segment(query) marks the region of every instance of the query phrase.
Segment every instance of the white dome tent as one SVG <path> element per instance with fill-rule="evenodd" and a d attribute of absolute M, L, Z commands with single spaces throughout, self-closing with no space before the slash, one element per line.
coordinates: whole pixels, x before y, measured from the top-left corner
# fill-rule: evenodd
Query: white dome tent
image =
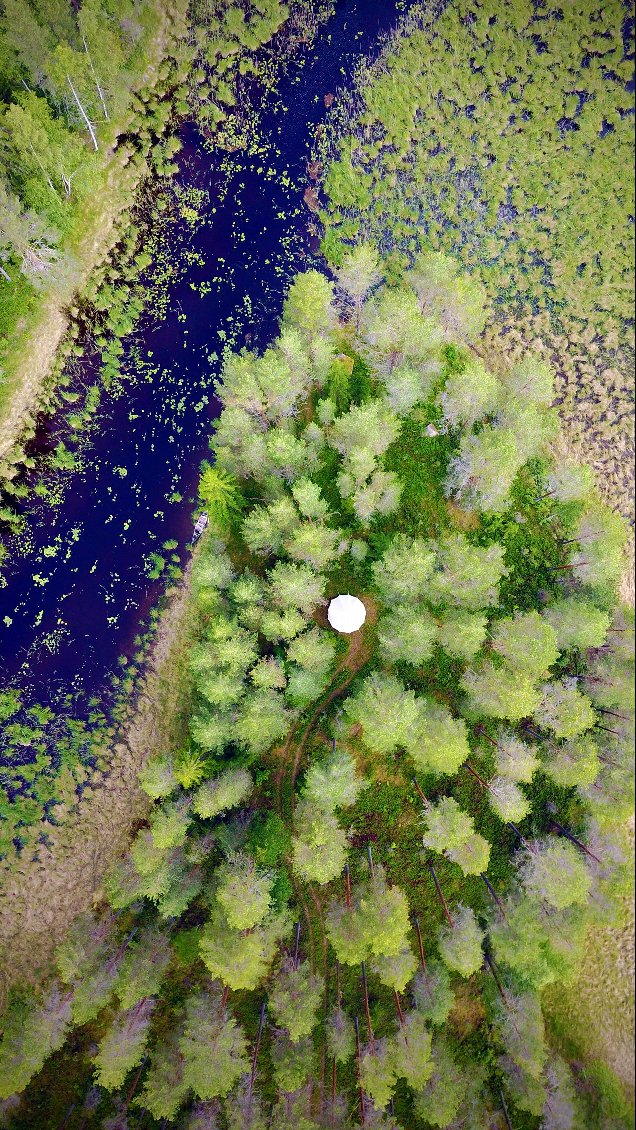
<path fill-rule="evenodd" d="M 327 614 L 329 623 L 336 631 L 346 634 L 350 634 L 361 628 L 366 619 L 366 609 L 364 603 L 358 598 L 349 594 L 343 594 L 332 599 L 329 605 Z"/>

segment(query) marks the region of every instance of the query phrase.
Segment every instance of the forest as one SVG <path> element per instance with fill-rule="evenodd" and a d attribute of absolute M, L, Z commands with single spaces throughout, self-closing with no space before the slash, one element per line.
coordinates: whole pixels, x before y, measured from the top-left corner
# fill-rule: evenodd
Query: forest
<path fill-rule="evenodd" d="M 632 485 L 626 465 L 633 338 L 629 107 L 633 26 L 618 0 L 554 10 L 523 0 L 505 8 L 461 0 L 437 7 L 201 0 L 164 6 L 153 0 L 0 0 L 0 320 L 3 340 L 0 424 L 6 424 L 0 519 L 5 545 L 0 595 L 10 598 L 24 569 L 42 607 L 20 639 L 26 658 L 0 689 L 0 1122 L 8 1130 L 434 1130 L 630 1130 L 634 1097 L 612 1058 L 581 1037 L 568 1011 L 600 937 L 629 935 L 633 890 L 633 686 Z M 79 633 L 63 652 L 64 629 L 38 634 L 68 581 L 94 652 L 111 647 L 80 587 L 92 556 L 71 556 L 96 537 L 116 581 L 124 551 L 141 582 L 105 593 L 118 669 L 92 675 Z M 631 957 L 625 948 L 612 964 L 594 956 L 602 983 L 589 1029 L 611 1026 L 610 999 Z M 60 321 L 40 385 L 10 425 L 49 318 Z M 92 802 L 107 824 L 114 799 L 111 849 L 98 851 L 80 814 Z M 174 466 L 155 494 L 127 459 L 126 443 L 151 467 Z M 71 503 L 96 508 L 105 483 L 107 519 L 88 536 Z M 334 599 L 356 596 L 363 626 L 335 628 Z M 45 879 L 66 841 L 68 902 Z M 11 953 L 22 915 L 34 954 Z M 237 246 L 262 238 L 261 256 L 238 261 Z M 129 730 L 142 715 L 155 718 L 140 734 L 137 760 Z M 116 509 L 129 478 L 138 508 Z M 160 431 L 149 403 L 156 400 L 171 429 Z M 108 523 L 123 523 L 122 541 L 109 542 Z M 149 413 L 148 433 L 124 428 Z M 158 532 L 133 540 L 151 515 Z M 108 791 L 122 772 L 130 793 Z M 23 614 L 17 595 L 5 629 Z M 193 362 L 179 359 L 196 334 Z"/>

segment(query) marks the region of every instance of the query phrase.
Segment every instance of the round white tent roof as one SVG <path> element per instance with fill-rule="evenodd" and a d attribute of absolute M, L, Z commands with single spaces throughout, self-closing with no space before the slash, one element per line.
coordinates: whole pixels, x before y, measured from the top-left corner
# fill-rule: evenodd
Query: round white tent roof
<path fill-rule="evenodd" d="M 348 594 L 338 596 L 331 600 L 328 609 L 328 621 L 335 630 L 342 633 L 352 633 L 356 631 L 364 624 L 366 617 L 366 609 L 364 603 L 358 598 Z"/>

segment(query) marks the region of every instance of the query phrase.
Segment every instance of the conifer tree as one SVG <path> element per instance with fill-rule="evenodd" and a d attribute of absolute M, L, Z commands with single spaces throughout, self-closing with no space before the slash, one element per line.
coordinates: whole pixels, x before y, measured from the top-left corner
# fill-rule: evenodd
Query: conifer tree
<path fill-rule="evenodd" d="M 192 810 L 199 816 L 205 819 L 210 819 L 240 805 L 246 800 L 253 788 L 253 779 L 247 770 L 240 768 L 236 769 L 228 769 L 215 778 L 204 782 L 194 793 L 192 799 Z"/>
<path fill-rule="evenodd" d="M 414 1011 L 406 1015 L 393 1041 L 393 1053 L 395 1074 L 399 1078 L 404 1078 L 415 1091 L 421 1091 L 433 1073 L 434 1065 L 431 1056 L 432 1036 L 421 1012 Z"/>
<path fill-rule="evenodd" d="M 288 1032 L 290 1040 L 294 1043 L 309 1035 L 316 1024 L 318 1010 L 322 1000 L 323 984 L 321 979 L 312 974 L 310 965 L 307 961 L 298 963 L 292 957 L 286 957 L 269 990 L 268 999 L 270 1008 L 277 1024 Z"/>
<path fill-rule="evenodd" d="M 433 1072 L 425 1085 L 415 1096 L 415 1109 L 417 1114 L 431 1125 L 437 1127 L 447 1127 L 458 1112 L 467 1090 L 467 1079 L 456 1063 L 446 1042 L 438 1036 L 433 1044 L 432 1053 Z"/>
<path fill-rule="evenodd" d="M 296 833 L 292 840 L 292 857 L 294 872 L 305 881 L 323 885 L 332 881 L 341 874 L 345 865 L 347 853 L 347 836 L 332 811 L 309 799 L 302 799 L 296 808 L 295 819 Z"/>
<path fill-rule="evenodd" d="M 57 983 L 52 986 L 42 1003 L 26 1002 L 16 999 L 10 1005 L 3 1018 L 3 1028 L 0 1043 L 0 1098 L 5 1099 L 24 1090 L 30 1080 L 41 1068 L 48 1057 L 64 1044 L 71 1022 L 72 992 L 65 990 Z"/>
<path fill-rule="evenodd" d="M 221 1001 L 210 992 L 196 992 L 188 998 L 185 1004 L 185 1017 L 183 1031 L 179 1039 L 179 1050 L 183 1060 L 183 1076 L 185 1084 L 201 1099 L 212 1099 L 227 1095 L 238 1080 L 250 1067 L 245 1036 L 236 1022 L 225 1010 Z"/>
<path fill-rule="evenodd" d="M 440 401 L 446 422 L 453 428 L 463 426 L 469 429 L 485 416 L 492 414 L 497 409 L 502 393 L 501 386 L 497 379 L 488 372 L 480 360 L 476 359 L 464 367 L 460 373 L 453 373 L 448 379 L 440 397 Z"/>
<path fill-rule="evenodd" d="M 503 548 L 496 543 L 486 547 L 471 545 L 460 533 L 447 536 L 435 546 L 436 568 L 426 587 L 426 598 L 430 603 L 444 607 L 458 607 L 470 611 L 477 611 L 498 603 L 498 589 L 500 580 L 506 573 Z"/>
<path fill-rule="evenodd" d="M 417 973 L 412 986 L 413 997 L 416 1008 L 429 1023 L 435 1026 L 442 1026 L 446 1021 L 454 1005 L 455 997 L 451 985 L 450 977 L 446 966 L 437 960 L 431 960 Z"/>
<path fill-rule="evenodd" d="M 558 658 L 558 647 L 555 633 L 549 622 L 544 621 L 536 610 L 497 621 L 492 637 L 492 646 L 516 670 L 533 679 L 543 677 Z"/>
<path fill-rule="evenodd" d="M 254 990 L 266 975 L 275 957 L 279 941 L 289 931 L 290 921 L 287 912 L 272 913 L 259 925 L 246 932 L 241 932 L 230 927 L 220 907 L 213 909 L 201 933 L 199 948 L 202 960 L 213 977 L 220 980 L 232 990 Z"/>
<path fill-rule="evenodd" d="M 95 1060 L 97 1082 L 108 1090 L 116 1090 L 122 1086 L 129 1071 L 140 1063 L 145 1053 L 151 1019 L 156 1004 L 155 1000 L 143 999 L 129 1010 L 118 1013 L 100 1041 Z"/>
<path fill-rule="evenodd" d="M 572 739 L 584 733 L 596 724 L 596 715 L 590 700 L 575 687 L 563 679 L 562 681 L 544 684 L 541 688 L 541 698 L 534 711 L 534 717 L 542 728 L 551 730 L 557 738 Z"/>
<path fill-rule="evenodd" d="M 545 840 L 536 841 L 522 859 L 519 873 L 521 882 L 527 894 L 558 910 L 577 904 L 586 904 L 589 895 L 592 879 L 590 871 L 581 854 L 574 845 L 565 840 L 551 837 Z"/>
<path fill-rule="evenodd" d="M 461 683 L 469 698 L 469 708 L 474 714 L 515 721 L 530 716 L 538 709 L 540 701 L 540 693 L 536 688 L 532 679 L 524 673 L 505 666 L 496 666 L 487 660 L 478 663 L 463 675 Z"/>
<path fill-rule="evenodd" d="M 474 828 L 474 823 L 471 817 L 463 811 L 452 797 L 444 797 L 426 809 L 423 819 L 426 826 L 423 842 L 425 847 L 443 854 L 460 867 L 464 874 L 478 874 L 487 870 L 490 854 L 490 844 Z"/>
<path fill-rule="evenodd" d="M 272 874 L 257 867 L 253 858 L 244 852 L 238 852 L 229 856 L 227 862 L 220 867 L 215 874 L 216 884 L 215 898 L 222 908 L 230 928 L 238 930 L 246 930 L 261 924 L 270 911 L 274 878 Z"/>
<path fill-rule="evenodd" d="M 441 927 L 438 937 L 440 955 L 449 969 L 459 973 L 466 979 L 481 968 L 483 961 L 482 945 L 483 935 L 472 909 L 460 904 L 453 916 L 453 927 L 446 923 Z"/>

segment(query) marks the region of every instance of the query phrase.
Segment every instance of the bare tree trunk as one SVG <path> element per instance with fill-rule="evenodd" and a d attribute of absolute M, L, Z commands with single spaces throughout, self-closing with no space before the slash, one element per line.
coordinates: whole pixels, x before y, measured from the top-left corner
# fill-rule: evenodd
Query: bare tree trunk
<path fill-rule="evenodd" d="M 87 46 L 85 37 L 83 37 L 83 43 L 86 55 L 88 59 L 94 82 L 97 89 L 100 100 L 104 113 L 105 118 L 108 122 L 109 118 L 103 91 L 97 77 L 93 63 L 89 52 Z"/>
<path fill-rule="evenodd" d="M 1 265 L 0 266 L 0 273 L 6 281 L 11 282 L 11 278 Z"/>
<path fill-rule="evenodd" d="M 99 149 L 95 132 L 93 125 L 87 115 L 77 93 L 69 75 L 67 75 L 67 80 L 72 93 L 81 115 L 85 123 L 94 146 L 95 151 L 98 151 Z"/>

